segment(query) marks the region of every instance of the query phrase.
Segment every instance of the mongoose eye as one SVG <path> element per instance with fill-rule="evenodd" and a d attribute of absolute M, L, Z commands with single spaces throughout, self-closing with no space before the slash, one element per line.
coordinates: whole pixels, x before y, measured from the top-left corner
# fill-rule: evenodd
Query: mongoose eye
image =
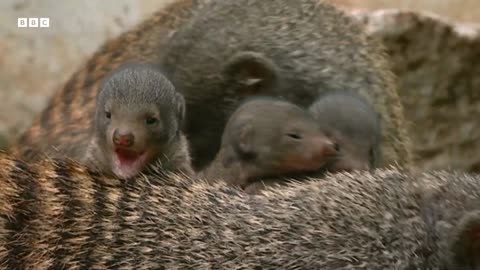
<path fill-rule="evenodd" d="M 296 133 L 287 133 L 286 135 L 291 138 L 297 140 L 301 139 L 302 137 L 302 136 Z"/>
<path fill-rule="evenodd" d="M 148 125 L 152 125 L 158 122 L 158 120 L 156 118 L 152 117 L 147 117 L 146 120 L 146 124 Z"/>
<path fill-rule="evenodd" d="M 111 113 L 107 111 L 105 113 L 106 118 L 109 119 L 111 118 Z"/>

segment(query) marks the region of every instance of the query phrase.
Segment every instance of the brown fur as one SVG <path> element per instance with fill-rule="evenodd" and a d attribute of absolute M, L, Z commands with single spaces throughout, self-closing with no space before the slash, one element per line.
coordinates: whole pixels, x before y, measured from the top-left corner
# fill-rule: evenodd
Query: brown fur
<path fill-rule="evenodd" d="M 330 175 L 326 178 L 266 191 L 263 196 L 249 196 L 222 183 L 210 185 L 200 180 L 173 174 L 161 175 L 157 173 L 139 177 L 133 182 L 95 175 L 76 163 L 63 160 L 44 161 L 37 165 L 30 165 L 0 153 L 0 266 L 7 268 L 76 269 L 80 268 L 171 269 L 358 269 L 438 270 L 474 269 L 478 251 L 468 245 L 478 240 L 474 233 L 480 228 L 478 215 L 474 215 L 480 204 L 480 177 L 471 175 L 439 172 L 416 175 L 406 174 L 396 169 L 378 170 L 373 175 L 368 172 Z"/>
<path fill-rule="evenodd" d="M 185 97 L 187 104 L 187 117 L 186 134 L 191 144 L 194 165 L 198 170 L 212 160 L 219 148 L 221 134 L 228 117 L 244 96 L 255 94 L 282 96 L 299 105 L 308 106 L 320 92 L 340 89 L 358 91 L 380 112 L 383 130 L 382 151 L 382 165 L 396 163 L 406 166 L 410 161 L 410 146 L 402 109 L 396 90 L 396 85 L 380 43 L 367 37 L 360 25 L 342 12 L 323 2 L 315 0 L 265 1 L 180 0 L 148 19 L 136 28 L 105 44 L 69 81 L 62 90 L 55 95 L 49 105 L 20 139 L 13 151 L 28 157 L 47 150 L 51 144 L 63 152 L 73 151 L 70 146 L 85 140 L 84 131 L 94 110 L 94 97 L 98 88 L 97 83 L 106 73 L 119 64 L 131 60 L 158 62 L 167 70 L 167 76 Z"/>
<path fill-rule="evenodd" d="M 268 97 L 256 97 L 248 100 L 237 108 L 232 114 L 228 121 L 224 130 L 220 149 L 212 163 L 200 174 L 211 181 L 218 180 L 225 181 L 230 184 L 241 187 L 249 193 L 256 193 L 261 190 L 262 185 L 256 184 L 270 178 L 276 178 L 278 183 L 286 183 L 280 176 L 293 176 L 321 170 L 338 154 L 336 146 L 327 136 L 309 112 L 287 101 Z M 248 187 L 252 185 L 259 188 L 253 189 Z"/>

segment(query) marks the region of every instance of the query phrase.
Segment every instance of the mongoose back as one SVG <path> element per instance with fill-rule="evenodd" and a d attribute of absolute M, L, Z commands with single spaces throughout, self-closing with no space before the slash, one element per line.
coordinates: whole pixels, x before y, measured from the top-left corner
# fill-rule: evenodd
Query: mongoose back
<path fill-rule="evenodd" d="M 410 161 L 410 146 L 401 104 L 399 100 L 394 79 L 381 44 L 373 38 L 369 38 L 358 22 L 329 4 L 316 0 L 290 0 L 286 1 L 266 0 L 259 1 L 245 0 L 232 1 L 218 0 L 200 0 L 196 1 L 181 1 L 180 8 L 168 8 L 171 14 L 154 17 L 135 29 L 106 44 L 89 60 L 88 64 L 72 77 L 62 90 L 53 97 L 51 104 L 20 139 L 15 152 L 35 153 L 53 142 L 62 151 L 69 151 L 70 146 L 81 134 L 94 110 L 94 97 L 99 89 L 95 85 L 113 65 L 109 61 L 116 63 L 126 61 L 131 58 L 157 62 L 165 69 L 166 75 L 185 97 L 187 106 L 187 120 L 185 132 L 191 144 L 192 157 L 195 168 L 201 169 L 212 160 L 219 148 L 223 129 L 229 116 L 245 96 L 256 95 L 280 96 L 303 107 L 308 107 L 322 91 L 344 89 L 358 92 L 370 102 L 381 116 L 382 134 L 382 165 L 396 162 L 402 166 Z M 163 27 L 172 30 L 168 36 L 160 32 Z M 169 26 L 170 20 L 176 22 L 173 28 Z M 66 102 L 75 106 L 60 105 Z"/>
<path fill-rule="evenodd" d="M 220 149 L 212 163 L 202 172 L 202 176 L 212 181 L 221 180 L 253 193 L 258 190 L 248 187 L 272 178 L 281 180 L 280 176 L 289 176 L 317 171 L 325 166 L 337 153 L 337 147 L 325 134 L 319 127 L 313 117 L 304 109 L 285 100 L 266 97 L 256 97 L 248 99 L 235 110 L 229 119 L 224 130 Z"/>
<path fill-rule="evenodd" d="M 183 97 L 157 67 L 148 64 L 130 63 L 120 67 L 106 78 L 97 99 L 95 118 L 93 122 L 91 139 L 84 158 L 85 162 L 105 174 L 111 174 L 125 178 L 133 177 L 146 168 L 150 162 L 160 162 L 164 164 L 164 169 L 182 171 L 189 174 L 193 174 L 188 148 L 187 140 L 181 131 L 181 127 L 185 117 L 185 102 Z"/>
<path fill-rule="evenodd" d="M 1 239 L 0 265 L 8 269 L 47 268 L 56 269 L 297 269 L 360 269 L 437 270 L 478 269 L 480 217 L 479 213 L 480 197 L 479 176 L 440 172 L 411 175 L 394 169 L 348 174 L 332 174 L 325 179 L 290 185 L 282 189 L 269 190 L 262 196 L 250 196 L 221 182 L 212 184 L 175 174 L 156 174 L 144 175 L 132 182 L 95 174 L 75 163 L 61 160 L 45 161 L 37 165 L 30 165 L 2 154 L 0 158 L 0 221 Z"/>
<path fill-rule="evenodd" d="M 313 116 L 318 122 L 322 129 L 334 143 L 338 144 L 339 148 L 336 158 L 331 160 L 326 169 L 332 172 L 358 170 L 367 170 L 376 168 L 379 161 L 379 150 L 381 131 L 378 115 L 366 100 L 360 96 L 352 92 L 340 91 L 329 92 L 319 97 L 308 109 Z"/>

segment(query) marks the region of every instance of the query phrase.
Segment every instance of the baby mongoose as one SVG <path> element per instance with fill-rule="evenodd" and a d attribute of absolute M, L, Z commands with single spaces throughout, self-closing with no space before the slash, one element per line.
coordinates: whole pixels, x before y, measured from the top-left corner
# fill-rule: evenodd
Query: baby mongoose
<path fill-rule="evenodd" d="M 256 193 L 257 189 L 250 189 L 250 185 L 257 186 L 257 182 L 281 176 L 287 176 L 319 170 L 337 153 L 337 146 L 329 139 L 319 127 L 314 119 L 307 111 L 292 103 L 279 99 L 267 97 L 257 97 L 248 99 L 235 110 L 227 122 L 222 138 L 221 147 L 214 160 L 201 175 L 210 180 L 222 180 L 239 187 L 250 193 Z"/>
<path fill-rule="evenodd" d="M 104 173 L 110 173 L 122 178 L 132 177 L 141 172 L 152 162 L 161 162 L 163 170 L 175 170 L 192 173 L 186 138 L 181 132 L 181 128 L 185 113 L 185 102 L 183 96 L 177 92 L 172 84 L 155 66 L 147 64 L 131 63 L 122 66 L 107 77 L 97 98 L 96 111 L 92 129 L 92 137 L 85 158 L 86 163 L 97 168 Z"/>
<path fill-rule="evenodd" d="M 317 99 L 308 109 L 315 119 L 332 141 L 338 144 L 339 150 L 336 157 L 329 162 L 325 169 L 331 172 L 374 169 L 377 166 L 379 157 L 379 142 L 381 135 L 379 117 L 370 104 L 362 97 L 356 93 L 345 91 L 336 91 L 332 92 L 328 92 Z"/>

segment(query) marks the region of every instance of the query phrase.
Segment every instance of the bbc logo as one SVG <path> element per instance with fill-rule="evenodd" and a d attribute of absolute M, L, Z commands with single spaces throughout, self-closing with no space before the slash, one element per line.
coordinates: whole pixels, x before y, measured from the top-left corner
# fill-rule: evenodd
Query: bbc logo
<path fill-rule="evenodd" d="M 30 27 L 34 28 L 43 27 L 49 27 L 49 22 L 50 22 L 49 18 L 18 18 L 18 21 L 17 26 L 20 27 Z"/>

